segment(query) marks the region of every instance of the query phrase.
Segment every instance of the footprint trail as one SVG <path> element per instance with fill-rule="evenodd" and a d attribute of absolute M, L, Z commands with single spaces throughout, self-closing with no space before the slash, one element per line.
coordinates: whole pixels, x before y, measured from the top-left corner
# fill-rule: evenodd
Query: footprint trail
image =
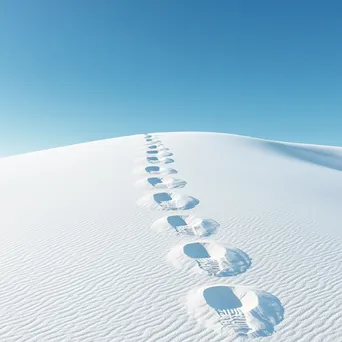
<path fill-rule="evenodd" d="M 275 326 L 284 319 L 284 309 L 278 298 L 266 292 L 254 290 L 244 286 L 230 286 L 221 284 L 216 286 L 199 287 L 189 291 L 186 301 L 189 314 L 200 324 L 210 329 L 218 330 L 224 335 L 229 334 L 233 331 L 237 336 L 254 337 L 262 337 L 272 335 L 275 331 Z M 171 215 L 160 218 L 151 224 L 151 229 L 157 232 L 177 235 L 195 239 L 175 246 L 168 252 L 167 258 L 175 267 L 181 271 L 201 273 L 212 277 L 232 277 L 248 271 L 252 264 L 251 258 L 241 250 L 210 239 L 220 228 L 220 224 L 211 219 L 203 219 L 190 214 L 180 214 Z M 173 153 L 166 148 L 158 138 L 151 134 L 145 134 L 146 148 L 146 160 L 148 164 L 144 168 L 147 177 L 137 183 L 152 191 L 164 189 L 177 189 L 185 187 L 187 182 L 169 175 L 179 173 L 176 169 L 160 166 L 174 162 Z M 167 192 L 153 192 L 138 200 L 137 205 L 151 210 L 174 211 L 188 211 L 196 207 L 200 201 L 194 197 L 172 191 Z M 209 238 L 204 240 L 198 240 L 198 238 Z"/>

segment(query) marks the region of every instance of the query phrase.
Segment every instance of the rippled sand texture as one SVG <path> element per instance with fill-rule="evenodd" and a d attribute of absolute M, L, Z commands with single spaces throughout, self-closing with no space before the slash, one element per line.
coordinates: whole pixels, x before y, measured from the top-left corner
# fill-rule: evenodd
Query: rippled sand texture
<path fill-rule="evenodd" d="M 156 133 L 99 141 L 0 159 L 0 308 L 1 314 L 0 341 L 33 342 L 37 341 L 118 342 L 218 342 L 256 340 L 278 342 L 341 342 L 342 330 L 342 209 L 342 148 L 281 143 L 231 135 L 206 133 Z"/>

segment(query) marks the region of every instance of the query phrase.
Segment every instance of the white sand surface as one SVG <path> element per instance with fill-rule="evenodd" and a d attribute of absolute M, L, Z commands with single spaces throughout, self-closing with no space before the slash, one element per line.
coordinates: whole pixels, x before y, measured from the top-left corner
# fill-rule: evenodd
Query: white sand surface
<path fill-rule="evenodd" d="M 341 342 L 342 336 L 342 148 L 275 142 L 233 135 L 209 133 L 153 133 L 81 144 L 0 159 L 0 342 L 65 341 L 115 341 L 202 342 L 258 340 L 280 342 Z"/>

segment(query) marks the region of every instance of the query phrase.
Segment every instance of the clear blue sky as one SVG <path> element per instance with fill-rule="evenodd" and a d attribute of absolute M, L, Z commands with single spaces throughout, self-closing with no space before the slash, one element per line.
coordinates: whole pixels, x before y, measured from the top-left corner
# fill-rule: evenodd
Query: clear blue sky
<path fill-rule="evenodd" d="M 222 0 L 91 0 L 0 0 L 0 156 L 106 138 L 155 131 L 219 131 L 281 140 L 342 145 L 342 0 L 325 0 L 257 0 L 236 1 Z"/>

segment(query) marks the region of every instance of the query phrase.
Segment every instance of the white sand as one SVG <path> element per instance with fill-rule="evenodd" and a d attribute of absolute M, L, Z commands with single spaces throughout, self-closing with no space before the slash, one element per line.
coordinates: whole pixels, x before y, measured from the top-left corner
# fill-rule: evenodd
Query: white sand
<path fill-rule="evenodd" d="M 281 143 L 231 135 L 206 133 L 155 133 L 148 142 L 143 135 L 94 142 L 0 159 L 0 318 L 0 342 L 29 341 L 109 341 L 204 342 L 252 340 L 298 342 L 340 342 L 342 333 L 342 148 Z"/>

